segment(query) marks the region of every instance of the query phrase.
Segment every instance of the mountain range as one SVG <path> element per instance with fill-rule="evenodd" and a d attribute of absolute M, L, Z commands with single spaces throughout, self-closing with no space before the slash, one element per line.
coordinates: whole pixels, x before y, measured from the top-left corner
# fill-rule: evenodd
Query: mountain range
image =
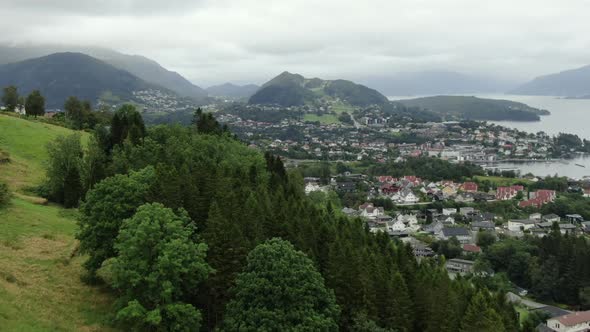
<path fill-rule="evenodd" d="M 63 53 L 68 52 L 83 53 L 103 61 L 115 67 L 126 71 L 134 75 L 141 80 L 154 84 L 172 91 L 182 97 L 188 97 L 197 100 L 201 100 L 207 96 L 207 92 L 203 89 L 195 85 L 176 72 L 167 70 L 155 61 L 142 56 L 125 54 L 108 49 L 76 46 L 47 45 L 43 46 L 25 46 L 17 47 L 0 45 L 0 64 L 6 64 L 40 57 L 56 53 Z"/>
<path fill-rule="evenodd" d="M 248 98 L 254 94 L 260 87 L 257 85 L 252 84 L 242 85 L 238 85 L 230 83 L 224 83 L 224 84 L 212 86 L 207 88 L 206 91 L 210 96 L 233 99 L 243 99 Z"/>
<path fill-rule="evenodd" d="M 272 104 L 284 106 L 298 106 L 317 103 L 323 101 L 339 101 L 354 106 L 366 106 L 376 104 L 384 104 L 388 102 L 387 98 L 377 91 L 368 87 L 345 80 L 325 80 L 317 78 L 306 78 L 301 75 L 287 72 L 283 72 L 263 85 L 249 100 L 249 104 Z"/>
<path fill-rule="evenodd" d="M 560 96 L 582 98 L 590 98 L 590 65 L 583 67 L 538 77 L 529 82 L 522 85 L 510 92 L 514 94 L 535 95 Z"/>
<path fill-rule="evenodd" d="M 412 96 L 453 94 L 478 93 L 495 93 L 504 92 L 514 87 L 513 83 L 489 77 L 485 77 L 465 74 L 451 71 L 431 71 L 405 72 L 384 76 L 372 76 L 358 80 L 363 84 L 375 89 L 388 96 Z"/>
<path fill-rule="evenodd" d="M 105 62 L 81 53 L 59 53 L 0 66 L 0 86 L 14 85 L 18 88 L 21 95 L 26 95 L 37 88 L 46 97 L 46 108 L 61 108 L 65 100 L 70 96 L 75 96 L 84 100 L 88 100 L 94 104 L 105 95 L 125 101 L 131 101 L 135 99 L 133 92 L 149 89 L 156 90 L 165 94 L 170 92 L 160 87 L 145 81 L 126 71 L 115 67 Z"/>

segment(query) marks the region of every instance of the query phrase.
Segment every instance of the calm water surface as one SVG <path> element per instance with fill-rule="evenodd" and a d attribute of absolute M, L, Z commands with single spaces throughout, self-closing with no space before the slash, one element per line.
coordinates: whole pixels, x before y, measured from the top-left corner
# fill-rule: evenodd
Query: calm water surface
<path fill-rule="evenodd" d="M 491 94 L 477 94 L 476 97 L 494 99 L 504 99 L 524 103 L 530 106 L 550 111 L 551 115 L 541 117 L 541 121 L 533 122 L 501 121 L 492 123 L 527 132 L 535 133 L 541 131 L 551 135 L 556 135 L 561 132 L 572 133 L 590 140 L 590 99 L 565 99 L 548 96 L 532 96 Z M 582 178 L 590 175 L 590 156 L 580 156 L 571 160 L 556 162 L 501 163 L 503 166 L 520 168 L 522 174 L 531 173 L 538 176 L 556 175 L 565 176 L 575 178 Z M 390 97 L 391 101 L 418 97 Z M 580 168 L 577 164 L 585 166 Z"/>

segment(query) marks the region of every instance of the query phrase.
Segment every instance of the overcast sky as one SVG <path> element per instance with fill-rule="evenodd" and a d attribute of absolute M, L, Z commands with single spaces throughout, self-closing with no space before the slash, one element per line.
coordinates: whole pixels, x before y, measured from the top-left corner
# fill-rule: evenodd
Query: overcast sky
<path fill-rule="evenodd" d="M 466 73 L 490 75 L 519 80 L 526 80 L 538 75 L 590 64 L 590 0 L 354 0 L 109 0 L 0 0 L 0 43 L 58 43 L 108 47 L 127 53 L 144 55 L 204 86 L 227 81 L 260 83 L 285 70 L 311 76 L 352 79 L 374 75 L 381 76 L 403 71 L 454 70 Z"/>

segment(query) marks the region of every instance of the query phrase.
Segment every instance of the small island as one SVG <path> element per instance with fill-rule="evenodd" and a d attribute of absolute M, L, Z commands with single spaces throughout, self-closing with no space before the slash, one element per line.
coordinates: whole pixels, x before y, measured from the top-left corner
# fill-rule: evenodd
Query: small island
<path fill-rule="evenodd" d="M 489 99 L 479 98 L 471 96 L 434 96 L 405 100 L 397 101 L 407 107 L 415 107 L 435 113 L 441 116 L 447 120 L 467 120 L 490 121 L 540 121 L 540 116 L 549 115 L 549 111 L 532 107 L 522 103 L 507 100 Z"/>

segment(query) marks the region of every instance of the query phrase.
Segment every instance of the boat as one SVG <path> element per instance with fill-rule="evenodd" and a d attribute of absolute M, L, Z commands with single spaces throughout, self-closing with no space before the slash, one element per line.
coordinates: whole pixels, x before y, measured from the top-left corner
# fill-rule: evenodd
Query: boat
<path fill-rule="evenodd" d="M 579 167 L 587 168 L 585 167 L 587 166 L 580 164 L 576 164 L 578 163 L 574 164 Z"/>

